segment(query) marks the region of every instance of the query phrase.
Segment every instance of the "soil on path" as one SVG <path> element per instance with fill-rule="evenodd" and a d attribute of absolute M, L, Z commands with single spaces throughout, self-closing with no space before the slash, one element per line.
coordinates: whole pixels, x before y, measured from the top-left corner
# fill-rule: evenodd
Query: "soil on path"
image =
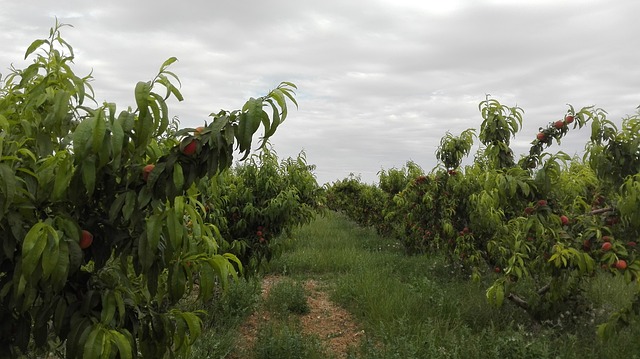
<path fill-rule="evenodd" d="M 303 282 L 307 295 L 307 301 L 310 309 L 309 313 L 298 316 L 305 334 L 315 335 L 321 340 L 324 347 L 337 358 L 346 358 L 350 347 L 357 347 L 364 332 L 358 326 L 352 314 L 331 301 L 327 292 L 322 289 L 322 284 L 312 278 Z M 240 337 L 237 341 L 238 345 L 235 352 L 232 356 L 233 359 L 243 359 L 242 353 L 250 352 L 254 345 L 260 326 L 269 320 L 269 314 L 258 308 L 245 322 L 240 328 Z M 285 277 L 279 276 L 266 276 L 262 282 L 262 295 L 265 299 L 271 287 Z"/>

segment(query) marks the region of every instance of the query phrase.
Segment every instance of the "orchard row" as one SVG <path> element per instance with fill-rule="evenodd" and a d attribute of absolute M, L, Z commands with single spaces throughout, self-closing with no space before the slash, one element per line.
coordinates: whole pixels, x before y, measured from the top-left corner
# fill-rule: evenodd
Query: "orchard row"
<path fill-rule="evenodd" d="M 185 356 L 202 331 L 202 312 L 181 310 L 180 301 L 209 301 L 231 278 L 254 273 L 279 250 L 274 238 L 314 218 L 319 188 L 303 155 L 280 161 L 267 142 L 287 116 L 287 105 L 295 102 L 293 84 L 284 82 L 263 97 L 249 99 L 242 109 L 214 113 L 197 129 L 178 129 L 178 122 L 170 117 L 167 102 L 171 97 L 182 101 L 177 76 L 167 68 L 177 59 L 164 61 L 155 79 L 135 85 L 136 108 L 117 112 L 115 103 L 96 104 L 89 76 L 79 77 L 72 71 L 73 49 L 60 35 L 61 25 L 56 24 L 47 38 L 34 41 L 24 55 L 34 60 L 26 69 L 12 69 L 0 88 L 0 329 L 0 345 L 5 356 L 18 357 L 26 354 L 45 356 L 52 351 L 66 358 L 155 358 Z M 251 155 L 255 135 L 262 128 L 260 153 Z M 236 151 L 244 161 L 231 168 Z"/>
<path fill-rule="evenodd" d="M 498 277 L 487 290 L 487 299 L 500 307 L 506 299 L 529 313 L 536 321 L 555 319 L 571 305 L 567 303 L 581 299 L 582 284 L 592 279 L 596 271 L 604 271 L 635 283 L 636 293 L 640 293 L 640 258 L 638 245 L 640 238 L 640 114 L 623 119 L 620 130 L 607 118 L 604 111 L 588 107 L 577 111 L 572 107 L 557 120 L 552 121 L 533 138 L 529 153 L 516 162 L 509 141 L 521 128 L 522 110 L 517 107 L 508 107 L 488 98 L 479 105 L 483 120 L 478 137 L 483 146 L 470 166 L 460 167 L 463 157 L 469 155 L 477 131 L 469 129 L 457 136 L 448 133 L 442 140 L 436 153 L 441 164 L 428 174 L 411 161 L 404 168 L 380 171 L 378 185 L 364 184 L 355 176 L 331 184 L 327 192 L 329 206 L 344 213 L 362 225 L 375 227 L 381 234 L 399 239 L 408 254 L 440 253 L 447 257 L 450 264 L 477 280 L 483 277 Z M 545 151 L 574 129 L 591 125 L 591 135 L 583 158 L 572 158 L 561 152 L 553 154 Z M 613 313 L 610 322 L 599 326 L 600 334 L 607 336 L 620 324 L 629 322 L 640 309 L 640 295 L 632 306 Z"/>

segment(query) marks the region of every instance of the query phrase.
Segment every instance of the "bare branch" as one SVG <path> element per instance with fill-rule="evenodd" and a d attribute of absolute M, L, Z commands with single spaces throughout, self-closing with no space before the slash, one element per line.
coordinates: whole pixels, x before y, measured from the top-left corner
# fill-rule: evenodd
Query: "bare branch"
<path fill-rule="evenodd" d="M 512 302 L 523 309 L 527 311 L 529 310 L 529 305 L 527 301 L 512 293 L 510 293 L 507 297 L 507 299 L 511 300 Z"/>
<path fill-rule="evenodd" d="M 538 295 L 542 295 L 541 296 L 547 293 L 550 289 L 551 283 L 549 283 L 542 287 L 537 291 Z"/>
<path fill-rule="evenodd" d="M 594 210 L 588 213 L 588 214 L 593 215 L 601 214 L 603 213 L 610 212 L 614 211 L 614 209 L 610 207 L 606 207 L 608 208 L 603 208 Z"/>

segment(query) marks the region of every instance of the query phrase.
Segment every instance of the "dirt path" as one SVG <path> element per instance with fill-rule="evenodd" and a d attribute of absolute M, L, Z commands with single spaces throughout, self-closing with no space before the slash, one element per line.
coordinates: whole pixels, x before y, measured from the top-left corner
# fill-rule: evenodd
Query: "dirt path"
<path fill-rule="evenodd" d="M 347 311 L 331 301 L 327 292 L 322 289 L 322 283 L 311 279 L 304 281 L 304 287 L 308 295 L 307 299 L 310 310 L 308 314 L 298 316 L 305 334 L 316 335 L 327 349 L 338 358 L 346 358 L 350 347 L 357 346 L 364 331 L 359 328 L 353 316 Z M 231 358 L 236 359 L 244 359 L 241 353 L 248 353 L 253 346 L 260 326 L 269 320 L 269 314 L 260 309 L 250 316 L 240 328 L 241 338 L 237 339 L 238 346 Z M 265 299 L 271 287 L 285 277 L 279 276 L 266 276 L 262 282 L 262 295 Z"/>

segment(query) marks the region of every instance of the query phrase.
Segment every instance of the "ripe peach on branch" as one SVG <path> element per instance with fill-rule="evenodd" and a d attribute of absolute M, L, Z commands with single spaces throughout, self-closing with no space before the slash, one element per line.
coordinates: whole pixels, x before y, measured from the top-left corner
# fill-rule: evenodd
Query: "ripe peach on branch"
<path fill-rule="evenodd" d="M 86 249 L 91 246 L 91 245 L 93 241 L 93 237 L 92 233 L 87 230 L 82 230 L 81 233 L 81 237 L 79 241 L 80 248 L 82 249 Z"/>

